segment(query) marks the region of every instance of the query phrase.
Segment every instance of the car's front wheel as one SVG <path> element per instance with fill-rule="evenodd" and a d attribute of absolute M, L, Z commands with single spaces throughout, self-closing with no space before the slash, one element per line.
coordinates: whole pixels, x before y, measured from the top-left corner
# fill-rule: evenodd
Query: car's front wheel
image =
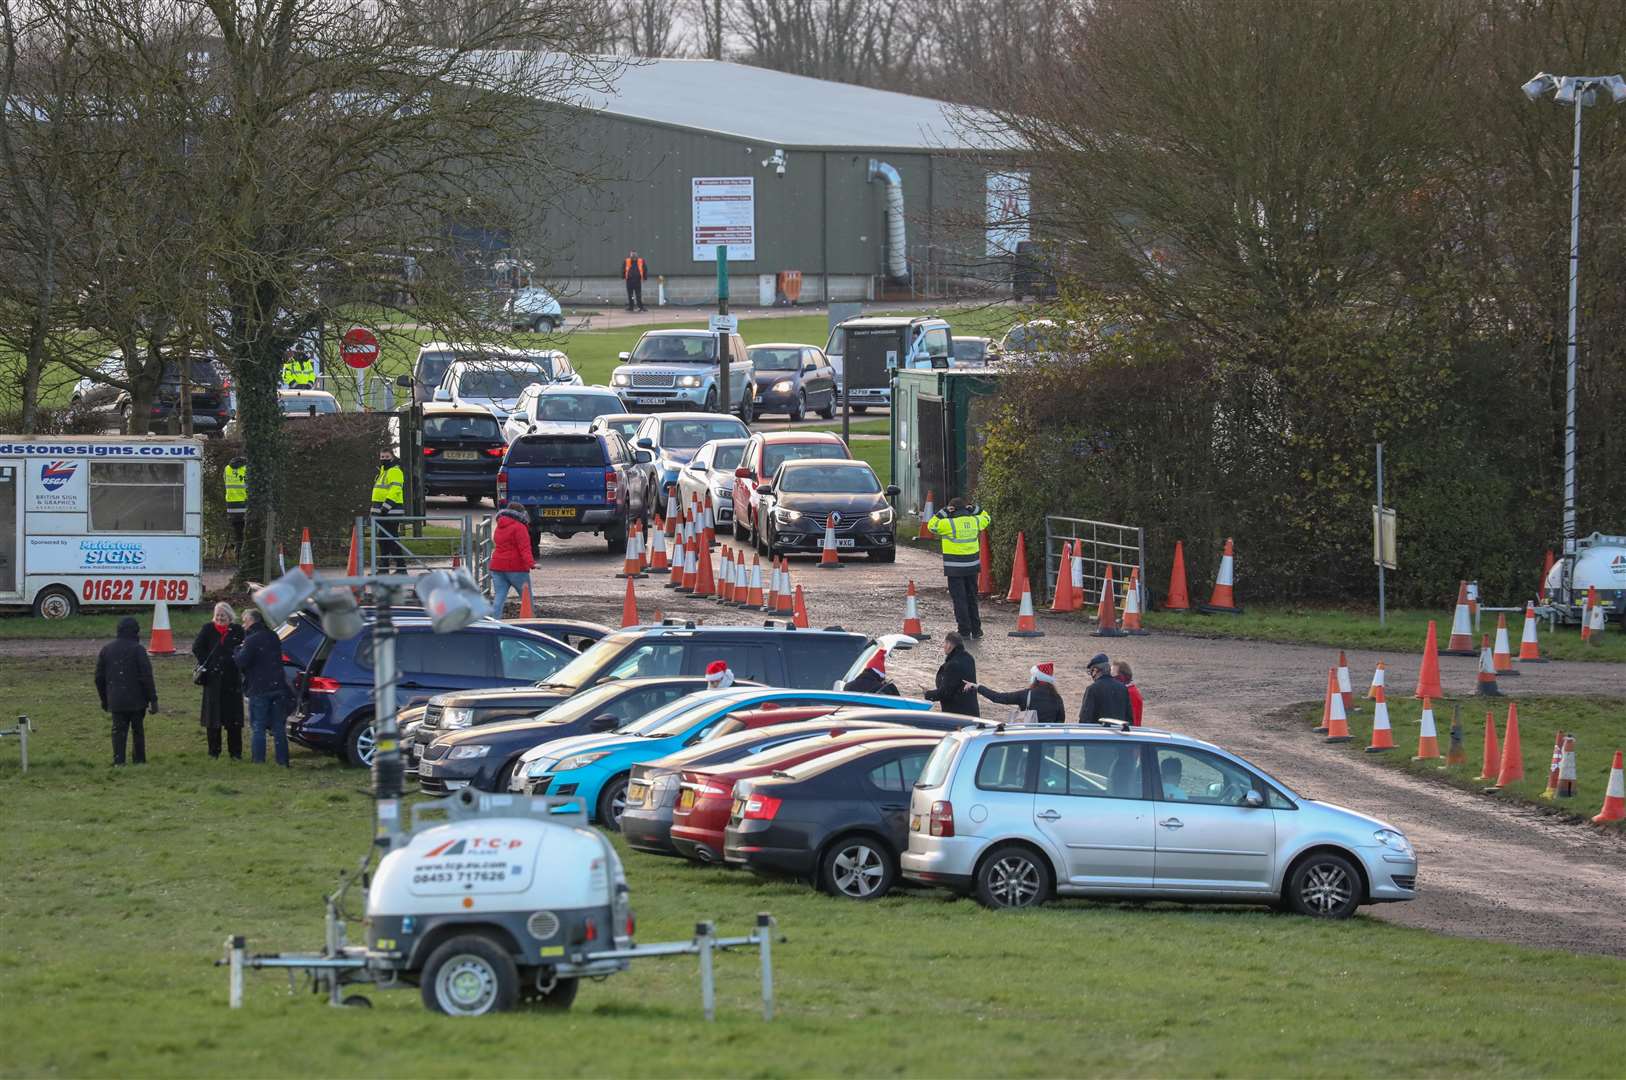
<path fill-rule="evenodd" d="M 1289 876 L 1284 898 L 1287 907 L 1297 914 L 1328 919 L 1345 919 L 1351 917 L 1359 906 L 1361 898 L 1361 879 L 1353 864 L 1346 857 L 1330 852 L 1314 854 L 1300 862 Z"/>
<path fill-rule="evenodd" d="M 626 807 L 629 778 L 628 774 L 621 774 L 606 783 L 600 793 L 597 805 L 597 823 L 604 829 L 614 832 L 621 832 L 621 817 Z"/>
<path fill-rule="evenodd" d="M 977 872 L 975 882 L 977 900 L 988 907 L 999 909 L 1035 907 L 1048 899 L 1051 891 L 1050 870 L 1042 858 L 1029 849 L 1013 845 L 995 849 L 984 859 Z"/>
<path fill-rule="evenodd" d="M 347 762 L 353 767 L 370 768 L 376 749 L 376 738 L 373 715 L 365 714 L 351 723 L 347 731 L 344 747 L 344 755 Z"/>

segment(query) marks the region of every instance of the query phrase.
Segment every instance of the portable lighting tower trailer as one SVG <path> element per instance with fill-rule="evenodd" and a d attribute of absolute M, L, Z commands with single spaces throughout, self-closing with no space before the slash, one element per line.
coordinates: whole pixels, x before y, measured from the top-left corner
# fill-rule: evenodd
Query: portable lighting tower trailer
<path fill-rule="evenodd" d="M 590 826 L 582 799 L 463 792 L 410 807 L 410 826 L 401 825 L 403 774 L 394 689 L 398 678 L 392 610 L 416 590 L 437 630 L 456 630 L 489 610 L 467 575 L 442 572 L 415 578 L 399 575 L 312 578 L 297 569 L 255 594 L 255 602 L 274 624 L 312 598 L 334 628 L 360 627 L 353 587 L 372 588 L 377 744 L 372 773 L 376 834 L 368 855 L 326 900 L 324 945 L 320 952 L 251 954 L 240 934 L 226 941 L 230 1007 L 241 1008 L 245 968 L 305 971 L 333 1005 L 371 1005 L 367 998 L 344 990 L 368 982 L 382 990 L 417 985 L 426 1007 L 452 1015 L 473 1016 L 511 1008 L 522 1001 L 568 1009 L 583 977 L 599 979 L 627 970 L 634 959 L 687 954 L 698 955 L 706 1019 L 714 1018 L 713 952 L 752 945 L 760 952 L 764 1018 L 773 1018 L 771 951 L 775 920 L 764 912 L 748 937 L 718 938 L 711 923 L 699 923 L 692 940 L 636 946 L 628 886 L 621 863 L 607 836 Z M 343 913 L 345 897 L 359 882 L 366 891 L 366 944 L 350 944 Z M 367 872 L 376 854 L 379 863 L 369 879 Z"/>

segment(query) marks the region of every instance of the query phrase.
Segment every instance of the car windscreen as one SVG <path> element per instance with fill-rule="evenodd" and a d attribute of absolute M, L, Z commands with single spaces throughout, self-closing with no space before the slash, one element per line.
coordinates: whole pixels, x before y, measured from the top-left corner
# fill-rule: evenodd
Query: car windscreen
<path fill-rule="evenodd" d="M 542 394 L 537 400 L 536 415 L 538 420 L 564 422 L 588 422 L 599 416 L 619 412 L 625 407 L 620 399 L 612 395 L 592 393 L 555 393 Z"/>
<path fill-rule="evenodd" d="M 453 353 L 441 351 L 425 353 L 420 356 L 416 364 L 415 380 L 420 386 L 435 387 L 440 385 L 455 358 Z"/>
<path fill-rule="evenodd" d="M 307 415 L 313 410 L 318 414 L 331 414 L 340 412 L 338 406 L 333 398 L 325 396 L 295 397 L 279 398 L 280 408 L 284 415 L 292 415 L 296 416 Z"/>
<path fill-rule="evenodd" d="M 677 449 L 695 449 L 712 440 L 721 439 L 748 438 L 749 434 L 743 423 L 736 419 L 718 419 L 714 420 L 669 420 L 662 423 L 659 442 L 660 446 Z"/>
<path fill-rule="evenodd" d="M 956 339 L 953 344 L 953 354 L 955 359 L 959 361 L 979 361 L 985 359 L 986 353 L 986 343 L 981 341 L 973 340 Z"/>
<path fill-rule="evenodd" d="M 603 638 L 578 656 L 563 668 L 546 679 L 542 685 L 578 688 L 593 680 L 603 668 L 638 637 L 632 633 L 616 633 Z"/>
<path fill-rule="evenodd" d="M 549 710 L 538 718 L 540 722 L 550 724 L 563 724 L 599 715 L 603 708 L 624 692 L 624 687 L 611 683 L 583 691 Z"/>
<path fill-rule="evenodd" d="M 716 701 L 697 702 L 686 696 L 653 711 L 621 729 L 624 733 L 652 737 L 680 734 L 690 729 L 701 715 L 716 707 Z"/>
<path fill-rule="evenodd" d="M 639 341 L 631 354 L 630 360 L 635 363 L 713 363 L 717 356 L 717 340 L 715 335 L 705 334 L 663 336 L 647 335 Z"/>
<path fill-rule="evenodd" d="M 475 368 L 465 371 L 459 380 L 458 392 L 461 397 L 502 399 L 518 397 L 531 383 L 546 382 L 551 378 L 551 369 L 535 364 Z"/>
<path fill-rule="evenodd" d="M 501 433 L 496 419 L 488 414 L 476 415 L 434 415 L 425 417 L 423 423 L 423 435 L 426 440 L 444 440 L 471 439 L 501 441 Z"/>
<path fill-rule="evenodd" d="M 755 348 L 748 350 L 748 356 L 752 362 L 754 369 L 758 371 L 798 371 L 804 350 L 791 348 Z"/>
<path fill-rule="evenodd" d="M 730 471 L 738 467 L 742 459 L 744 444 L 739 445 L 721 446 L 715 450 L 713 458 L 713 468 Z"/>
<path fill-rule="evenodd" d="M 802 466 L 785 470 L 780 478 L 779 491 L 787 493 L 878 494 L 881 486 L 869 466 L 859 465 Z"/>
<path fill-rule="evenodd" d="M 524 466 L 561 468 L 603 466 L 605 462 L 604 450 L 596 436 L 584 435 L 548 435 L 523 437 L 511 444 L 506 460 L 506 467 Z"/>
<path fill-rule="evenodd" d="M 770 476 L 778 470 L 779 466 L 788 461 L 814 459 L 844 459 L 850 456 L 844 446 L 830 442 L 770 444 L 764 447 L 764 475 Z"/>

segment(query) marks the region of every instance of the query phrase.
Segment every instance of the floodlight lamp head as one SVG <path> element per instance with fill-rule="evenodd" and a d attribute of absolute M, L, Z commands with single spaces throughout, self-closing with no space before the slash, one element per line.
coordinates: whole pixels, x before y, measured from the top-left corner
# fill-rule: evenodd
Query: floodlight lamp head
<path fill-rule="evenodd" d="M 452 586 L 454 582 L 450 574 L 443 570 L 435 570 L 420 577 L 414 584 L 414 589 L 420 602 L 427 608 L 429 604 L 429 598 L 436 590 Z"/>
<path fill-rule="evenodd" d="M 1558 83 L 1557 78 L 1543 71 L 1522 85 L 1522 90 L 1529 100 L 1536 101 L 1546 94 L 1551 93 Z"/>
<path fill-rule="evenodd" d="M 453 633 L 468 626 L 490 613 L 490 606 L 478 592 L 453 586 L 445 586 L 434 590 L 426 601 L 425 608 L 433 632 L 437 634 Z"/>
<path fill-rule="evenodd" d="M 304 605 L 316 592 L 316 585 L 304 571 L 296 567 L 269 584 L 252 593 L 252 601 L 265 618 L 268 626 L 279 626 Z"/>
<path fill-rule="evenodd" d="M 1615 74 L 1603 79 L 1600 84 L 1610 95 L 1612 103 L 1617 104 L 1626 103 L 1626 78 L 1619 74 Z"/>
<path fill-rule="evenodd" d="M 1566 105 L 1574 105 L 1578 94 L 1583 92 L 1581 81 L 1572 77 L 1564 77 L 1558 81 L 1557 89 L 1553 96 L 1556 102 Z"/>
<path fill-rule="evenodd" d="M 358 635 L 365 626 L 355 595 L 348 587 L 332 587 L 324 589 L 316 594 L 314 602 L 321 614 L 321 622 L 324 633 L 333 640 L 342 641 Z"/>

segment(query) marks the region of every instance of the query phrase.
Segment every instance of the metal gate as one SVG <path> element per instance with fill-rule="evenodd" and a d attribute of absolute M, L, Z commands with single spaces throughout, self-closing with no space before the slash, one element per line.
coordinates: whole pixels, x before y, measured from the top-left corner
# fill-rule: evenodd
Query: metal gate
<path fill-rule="evenodd" d="M 951 489 L 953 479 L 946 428 L 948 412 L 943 397 L 922 394 L 917 396 L 917 460 L 920 473 L 918 488 L 920 504 L 913 509 L 916 514 L 923 513 L 925 493 L 932 493 L 939 508 L 955 494 Z"/>
<path fill-rule="evenodd" d="M 1064 546 L 1076 542 L 1078 558 L 1074 568 L 1074 585 L 1082 585 L 1087 607 L 1099 601 L 1108 565 L 1113 569 L 1115 604 L 1120 612 L 1132 570 L 1140 568 L 1139 600 L 1142 612 L 1147 606 L 1144 530 L 1135 526 L 1062 516 L 1046 515 L 1044 579 L 1034 591 L 1051 600 Z"/>
<path fill-rule="evenodd" d="M 427 515 L 398 515 L 357 517 L 358 534 L 365 538 L 363 555 L 366 573 L 379 573 L 381 560 L 389 560 L 392 572 L 416 574 L 459 566 L 468 568 L 482 592 L 490 596 L 489 564 L 492 542 L 493 516 L 479 511 L 435 511 Z"/>

